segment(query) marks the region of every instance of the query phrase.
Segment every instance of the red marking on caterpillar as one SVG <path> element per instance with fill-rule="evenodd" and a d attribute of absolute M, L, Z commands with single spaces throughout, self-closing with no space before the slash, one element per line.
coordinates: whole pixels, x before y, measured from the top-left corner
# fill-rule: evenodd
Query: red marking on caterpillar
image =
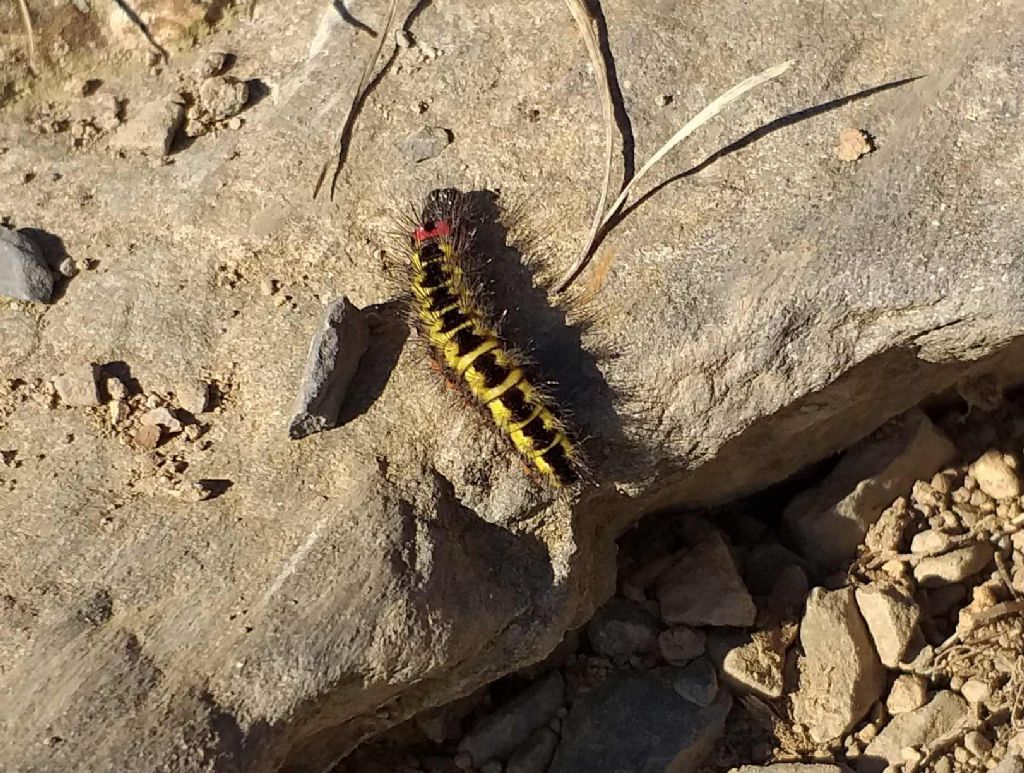
<path fill-rule="evenodd" d="M 414 239 L 418 242 L 422 242 L 434 238 L 446 236 L 450 235 L 451 229 L 449 223 L 445 220 L 439 220 L 432 223 L 425 223 L 418 226 L 414 232 Z"/>

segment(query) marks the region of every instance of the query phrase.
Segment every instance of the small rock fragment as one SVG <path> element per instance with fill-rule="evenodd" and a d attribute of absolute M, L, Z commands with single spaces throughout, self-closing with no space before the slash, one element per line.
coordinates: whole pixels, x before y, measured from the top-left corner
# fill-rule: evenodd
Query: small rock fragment
<path fill-rule="evenodd" d="M 587 627 L 587 635 L 596 653 L 609 657 L 624 656 L 652 651 L 656 648 L 659 629 L 657 618 L 649 612 L 638 605 L 620 597 L 615 597 L 597 611 Z"/>
<path fill-rule="evenodd" d="M 229 76 L 216 76 L 205 80 L 199 90 L 199 103 L 203 113 L 205 121 L 209 123 L 216 123 L 230 118 L 243 110 L 249 98 L 249 88 L 247 83 Z"/>
<path fill-rule="evenodd" d="M 89 407 L 101 404 L 94 365 L 89 364 L 74 367 L 53 380 L 53 384 L 65 405 L 77 407 Z"/>
<path fill-rule="evenodd" d="M 825 743 L 841 736 L 866 715 L 884 689 L 884 672 L 866 626 L 857 608 L 853 589 L 847 588 L 831 591 L 816 587 L 809 596 L 800 631 L 800 638 L 805 654 L 800 661 L 800 683 L 793 699 L 795 720 L 807 726 L 811 738 L 817 743 Z"/>
<path fill-rule="evenodd" d="M 893 588 L 876 585 L 868 585 L 856 589 L 856 600 L 861 613 L 867 625 L 882 663 L 888 667 L 895 668 L 899 665 L 918 631 L 920 610 L 916 603 Z"/>
<path fill-rule="evenodd" d="M 181 431 L 182 425 L 180 421 L 166 408 L 161 406 L 151 409 L 140 417 L 141 424 L 145 426 L 158 426 L 163 428 L 173 434 Z"/>
<path fill-rule="evenodd" d="M 47 303 L 51 300 L 54 278 L 39 248 L 27 236 L 4 226 L 0 226 L 0 295 L 17 300 L 41 303 Z"/>
<path fill-rule="evenodd" d="M 784 671 L 787 647 L 793 642 L 793 636 L 777 629 L 768 631 L 755 631 L 748 642 L 729 649 L 722 662 L 723 676 L 729 686 L 768 699 L 781 697 L 784 690 Z"/>
<path fill-rule="evenodd" d="M 861 157 L 871 152 L 873 148 L 868 135 L 859 129 L 847 128 L 840 131 L 839 142 L 835 150 L 836 156 L 840 161 L 849 162 L 856 161 Z"/>
<path fill-rule="evenodd" d="M 124 126 L 114 135 L 112 143 L 115 148 L 126 151 L 133 151 L 154 156 L 163 156 L 170 152 L 175 137 L 185 118 L 185 108 L 179 98 L 175 97 L 146 103 L 136 114 L 130 114 Z"/>
<path fill-rule="evenodd" d="M 974 757 L 983 758 L 993 749 L 993 742 L 980 732 L 975 730 L 967 733 L 964 738 L 964 746 Z"/>
<path fill-rule="evenodd" d="M 159 444 L 161 437 L 161 430 L 159 426 L 155 425 L 142 425 L 136 431 L 134 437 L 136 444 L 142 448 L 149 450 L 155 449 Z"/>
<path fill-rule="evenodd" d="M 964 698 L 973 704 L 978 704 L 988 700 L 991 695 L 991 689 L 989 685 L 979 679 L 971 678 L 964 683 L 960 691 Z"/>
<path fill-rule="evenodd" d="M 701 657 L 691 663 L 677 672 L 673 680 L 673 687 L 679 695 L 691 703 L 703 707 L 709 706 L 715 699 L 718 692 L 718 682 L 715 668 L 707 658 Z"/>
<path fill-rule="evenodd" d="M 903 749 L 911 746 L 918 747 L 926 745 L 958 727 L 967 719 L 968 704 L 956 693 L 946 690 L 938 693 L 925 705 L 916 710 L 896 715 L 867 747 L 858 762 L 858 773 L 881 773 L 888 763 L 894 765 L 904 762 L 901 753 Z"/>
<path fill-rule="evenodd" d="M 115 401 L 123 401 L 127 399 L 128 395 L 128 389 L 120 379 L 115 376 L 109 376 L 105 382 L 105 389 L 110 398 Z"/>
<path fill-rule="evenodd" d="M 911 544 L 911 552 L 917 554 L 938 554 L 943 552 L 949 548 L 952 543 L 952 538 L 944 532 L 938 530 L 930 529 L 918 533 L 913 538 Z"/>
<path fill-rule="evenodd" d="M 209 385 L 204 381 L 189 381 L 175 386 L 175 395 L 178 406 L 194 416 L 199 415 L 207 410 L 209 398 Z"/>
<path fill-rule="evenodd" d="M 658 638 L 658 645 L 662 656 L 666 662 L 672 665 L 684 665 L 705 652 L 705 634 L 701 631 L 685 626 L 676 626 L 661 632 Z"/>
<path fill-rule="evenodd" d="M 916 710 L 925 704 L 927 696 L 927 684 L 925 679 L 919 675 L 903 674 L 896 678 L 890 691 L 886 702 L 886 706 L 891 715 L 896 715 Z"/>
<path fill-rule="evenodd" d="M 657 593 L 663 620 L 669 624 L 732 626 L 745 627 L 753 625 L 756 614 L 756 607 L 739 574 L 728 546 L 718 532 L 712 532 L 658 579 Z"/>
<path fill-rule="evenodd" d="M 415 163 L 419 163 L 437 157 L 453 140 L 453 136 L 450 130 L 445 128 L 425 126 L 404 138 L 399 144 L 399 148 L 409 160 Z"/>
<path fill-rule="evenodd" d="M 222 72 L 227 62 L 228 54 L 223 52 L 210 52 L 203 57 L 194 67 L 193 72 L 197 79 L 206 79 L 217 75 Z"/>
<path fill-rule="evenodd" d="M 867 532 L 892 502 L 894 491 L 909 490 L 916 480 L 929 478 L 956 458 L 957 450 L 947 437 L 920 411 L 912 411 L 897 422 L 886 426 L 884 435 L 876 435 L 853 446 L 821 484 L 795 497 L 785 508 L 784 516 L 797 539 L 805 556 L 827 568 L 837 568 L 855 555 Z"/>
<path fill-rule="evenodd" d="M 414 43 L 413 39 L 408 30 L 403 29 L 395 30 L 395 43 L 398 48 L 403 49 L 408 49 L 412 47 Z"/>
<path fill-rule="evenodd" d="M 361 311 L 343 297 L 332 302 L 326 309 L 320 328 L 313 336 L 307 359 L 305 371 L 294 414 L 289 423 L 288 432 L 291 439 L 299 439 L 337 426 L 340 411 L 346 392 L 369 341 L 368 325 Z"/>
<path fill-rule="evenodd" d="M 557 671 L 540 681 L 535 683 L 514 699 L 482 719 L 460 742 L 458 750 L 467 753 L 477 767 L 491 760 L 506 758 L 535 731 L 546 726 L 563 704 L 565 688 L 561 674 Z"/>
<path fill-rule="evenodd" d="M 983 454 L 971 467 L 971 472 L 977 481 L 979 488 L 986 494 L 994 499 L 1003 499 L 1015 497 L 1019 497 L 1021 493 L 1021 482 L 1017 471 L 1018 465 L 1014 457 L 992 449 Z"/>
<path fill-rule="evenodd" d="M 65 257 L 59 264 L 58 271 L 64 278 L 72 278 L 78 273 L 78 269 L 77 265 L 73 259 L 69 257 Z"/>
<path fill-rule="evenodd" d="M 108 404 L 108 414 L 111 425 L 115 425 L 121 422 L 127 415 L 127 404 L 121 400 L 111 400 Z"/>
<path fill-rule="evenodd" d="M 930 556 L 923 559 L 914 567 L 914 577 L 926 589 L 960 582 L 984 569 L 993 560 L 994 548 L 989 543 L 979 543 L 954 550 L 940 556 Z"/>
<path fill-rule="evenodd" d="M 506 773 L 545 773 L 552 759 L 558 744 L 559 736 L 549 728 L 543 727 L 531 734 L 523 744 L 519 746 L 509 759 L 506 769 Z"/>

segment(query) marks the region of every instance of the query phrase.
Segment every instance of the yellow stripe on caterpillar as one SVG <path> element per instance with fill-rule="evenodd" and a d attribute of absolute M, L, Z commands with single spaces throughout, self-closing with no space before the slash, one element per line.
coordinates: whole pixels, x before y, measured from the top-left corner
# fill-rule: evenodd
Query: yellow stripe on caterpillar
<path fill-rule="evenodd" d="M 419 326 L 437 357 L 451 370 L 480 407 L 486 409 L 496 427 L 507 437 L 527 463 L 557 488 L 577 482 L 580 455 L 544 392 L 532 383 L 522 357 L 506 345 L 487 321 L 464 271 L 460 251 L 469 234 L 461 232 L 450 199 L 446 199 L 442 197 L 429 199 L 421 221 L 412 234 L 410 259 L 413 306 Z"/>

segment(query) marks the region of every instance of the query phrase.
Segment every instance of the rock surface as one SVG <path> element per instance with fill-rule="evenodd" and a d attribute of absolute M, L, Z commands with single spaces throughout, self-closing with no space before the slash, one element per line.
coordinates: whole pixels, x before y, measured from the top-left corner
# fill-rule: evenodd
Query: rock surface
<path fill-rule="evenodd" d="M 894 492 L 909 489 L 918 478 L 928 478 L 956 458 L 957 452 L 952 443 L 921 413 L 913 412 L 898 423 L 886 428 L 881 437 L 867 440 L 848 451 L 838 465 L 819 486 L 800 494 L 787 506 L 784 515 L 807 558 L 833 570 L 852 558 L 870 528 L 892 502 Z"/>
<path fill-rule="evenodd" d="M 171 97 L 148 102 L 137 108 L 131 105 L 126 123 L 114 136 L 112 143 L 118 150 L 139 152 L 154 157 L 160 157 L 170 153 L 175 138 L 185 119 L 185 106 L 179 98 Z"/>
<path fill-rule="evenodd" d="M 718 532 L 712 532 L 677 561 L 672 568 L 659 577 L 657 593 L 662 619 L 670 625 L 748 626 L 753 624 L 756 614 L 756 607 L 740 576 L 728 546 Z"/>
<path fill-rule="evenodd" d="M 0 296 L 18 300 L 45 303 L 50 301 L 54 283 L 54 277 L 39 249 L 28 237 L 0 224 Z"/>
<path fill-rule="evenodd" d="M 881 662 L 887 667 L 895 668 L 902 662 L 910 644 L 919 633 L 920 610 L 914 600 L 891 588 L 869 585 L 855 589 L 856 601 L 861 614 L 867 625 Z"/>
<path fill-rule="evenodd" d="M 647 771 L 668 769 L 676 773 L 696 773 L 723 729 L 733 699 L 723 690 L 708 707 L 701 708 L 681 697 L 672 687 L 675 669 L 668 668 L 658 675 L 612 678 L 586 695 L 573 706 L 563 724 L 562 739 L 548 773 L 592 773 L 597 770 L 621 773 L 643 773 Z"/>
<path fill-rule="evenodd" d="M 732 769 L 729 773 L 847 773 L 848 769 L 844 766 L 839 765 L 815 763 L 776 763 L 763 766 L 755 765 L 747 765 Z"/>
<path fill-rule="evenodd" d="M 545 727 L 533 732 L 516 750 L 511 756 L 506 767 L 506 773 L 545 773 L 553 757 L 559 741 L 558 735 L 550 729 Z"/>
<path fill-rule="evenodd" d="M 537 344 L 535 359 L 575 397 L 572 410 L 592 444 L 594 477 L 603 485 L 571 506 L 539 492 L 483 424 L 455 400 L 398 331 L 374 329 L 366 369 L 352 384 L 354 421 L 298 444 L 281 436 L 321 302 L 343 290 L 363 308 L 394 298 L 377 255 L 390 228 L 382 215 L 435 186 L 440 173 L 462 186 L 484 179 L 510 200 L 526 199 L 559 249 L 551 268 L 562 271 L 584 237 L 602 167 L 602 121 L 596 84 L 566 11 L 548 1 L 432 3 L 411 22 L 411 34 L 445 53 L 425 63 L 417 48 L 403 49 L 359 114 L 333 206 L 309 200 L 318 167 L 329 160 L 361 68 L 350 56 L 372 43 L 324 3 L 258 4 L 252 19 L 232 12 L 202 35 L 202 45 L 235 53 L 237 78 L 264 77 L 271 94 L 248 107 L 242 130 L 201 136 L 166 160 L 108 153 L 102 142 L 71 150 L 68 136 L 39 134 L 21 114 L 56 96 L 44 88 L 22 88 L 19 109 L 0 114 L 0 214 L 60 236 L 70 255 L 99 263 L 68 282 L 61 300 L 44 310 L 0 303 L 0 448 L 26 460 L 2 506 L 0 677 L 0 710 L 0 768 L 16 770 L 322 771 L 359 741 L 543 656 L 612 593 L 615 538 L 642 513 L 722 502 L 763 488 L 844 447 L 969 372 L 994 371 L 1018 382 L 1024 319 L 1019 211 L 1021 31 L 1013 4 L 912 6 L 865 0 L 803 12 L 798 4 L 728 5 L 712 15 L 692 3 L 659 3 L 657 32 L 632 3 L 601 5 L 642 163 L 655 143 L 720 93 L 770 62 L 799 55 L 799 66 L 701 129 L 654 173 L 668 177 L 708 158 L 698 174 L 666 185 L 629 212 L 601 246 L 613 259 L 593 326 L 567 332 L 522 270 L 507 270 L 507 330 Z M 170 394 L 184 380 L 203 373 L 214 387 L 203 451 L 190 457 L 189 474 L 233 483 L 226 493 L 199 503 L 147 494 L 148 457 L 86 410 L 55 412 L 25 395 L 73 360 L 116 367 L 148 393 Z M 185 40 L 180 64 L 145 71 L 120 58 L 88 60 L 87 73 L 126 95 L 128 120 L 176 90 L 191 53 Z M 412 164 L 396 145 L 418 126 L 414 107 L 425 100 L 457 139 L 436 160 Z M 845 166 L 831 156 L 839 129 L 860 126 L 877 138 L 877 151 Z M 182 3 L 146 3 L 152 33 L 170 46 Z M 101 590 L 111 597 L 113 617 L 89 628 L 77 611 Z M 181 113 L 173 109 L 141 146 L 160 156 Z M 109 37 L 111 46 L 149 45 L 130 20 Z M 259 295 L 262 276 L 278 277 L 292 302 Z M 664 109 L 652 105 L 673 84 L 690 84 Z M 638 395 L 616 414 L 609 398 L 614 390 Z M 209 4 L 190 4 L 186 24 L 200 21 Z M 115 147 L 137 128 L 125 125 L 110 136 Z M 597 367 L 588 353 L 614 353 Z"/>
<path fill-rule="evenodd" d="M 468 755 L 477 767 L 493 760 L 506 758 L 530 737 L 532 733 L 547 724 L 554 716 L 564 701 L 565 687 L 563 679 L 557 671 L 531 686 L 514 700 L 489 715 L 469 732 L 459 744 L 459 749 Z"/>
<path fill-rule="evenodd" d="M 615 597 L 597 611 L 587 627 L 587 635 L 595 651 L 599 654 L 610 657 L 623 656 L 646 652 L 656 649 L 658 645 L 659 625 L 655 616 L 635 603 L 620 597 Z"/>
<path fill-rule="evenodd" d="M 751 692 L 763 698 L 778 698 L 783 694 L 784 684 L 784 672 L 786 649 L 792 638 L 783 635 L 780 630 L 753 632 L 750 641 L 730 649 L 725 654 L 722 664 L 723 676 L 727 684 L 741 692 Z"/>
<path fill-rule="evenodd" d="M 939 738 L 968 720 L 968 704 L 958 695 L 950 691 L 942 691 L 935 695 L 927 704 L 916 710 L 895 716 L 866 748 L 857 766 L 858 773 L 880 773 L 887 765 L 902 762 L 902 749 L 913 746 L 917 747 Z"/>
<path fill-rule="evenodd" d="M 957 583 L 979 572 L 992 561 L 994 554 L 993 547 L 985 542 L 949 551 L 941 555 L 925 557 L 914 566 L 914 577 L 924 588 L 932 588 Z"/>
<path fill-rule="evenodd" d="M 816 588 L 810 594 L 800 629 L 800 640 L 805 654 L 800 661 L 800 685 L 793 699 L 793 719 L 807 725 L 812 740 L 822 743 L 838 738 L 864 716 L 883 692 L 885 676 L 866 626 L 858 611 L 853 590 L 849 588 L 833 591 Z"/>

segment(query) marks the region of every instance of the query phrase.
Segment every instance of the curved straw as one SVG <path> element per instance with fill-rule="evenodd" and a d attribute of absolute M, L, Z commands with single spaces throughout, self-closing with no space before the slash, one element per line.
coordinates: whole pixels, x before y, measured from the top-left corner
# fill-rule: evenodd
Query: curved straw
<path fill-rule="evenodd" d="M 748 78 L 723 93 L 691 119 L 658 150 L 652 156 L 632 179 L 623 188 L 619 196 L 608 210 L 575 262 L 556 287 L 556 292 L 564 291 L 576 278 L 588 264 L 597 238 L 626 201 L 635 184 L 660 160 L 671 150 L 701 126 L 716 116 L 727 106 L 751 90 L 777 77 L 789 69 L 797 60 L 789 60 Z"/>

